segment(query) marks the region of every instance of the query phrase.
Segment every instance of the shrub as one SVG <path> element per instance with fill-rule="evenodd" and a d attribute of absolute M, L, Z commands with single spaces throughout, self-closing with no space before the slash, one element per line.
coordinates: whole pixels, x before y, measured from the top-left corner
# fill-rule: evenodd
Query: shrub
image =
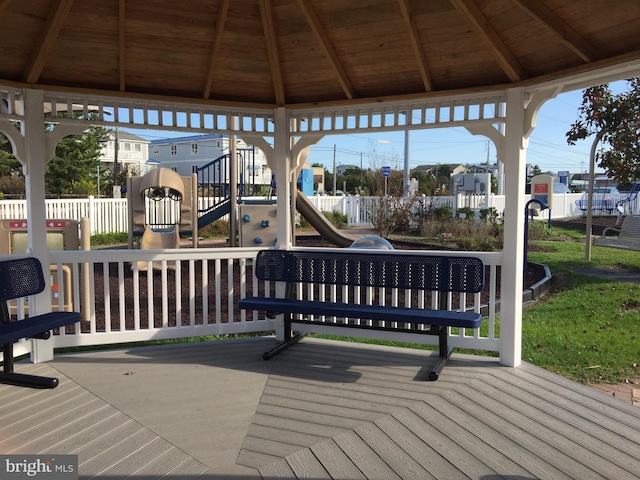
<path fill-rule="evenodd" d="M 213 222 L 198 230 L 198 236 L 205 238 L 213 238 L 228 237 L 230 232 L 229 227 L 229 222 L 225 220 L 220 220 L 220 219 Z"/>
<path fill-rule="evenodd" d="M 453 214 L 451 207 L 447 206 L 443 206 L 439 207 L 431 209 L 431 217 L 437 220 L 449 220 L 452 218 Z"/>
<path fill-rule="evenodd" d="M 337 211 L 330 211 L 332 212 L 322 211 L 323 215 L 337 228 L 344 228 L 348 226 L 348 220 L 347 215 Z"/>
<path fill-rule="evenodd" d="M 456 248 L 467 250 L 490 251 L 501 250 L 503 242 L 503 226 L 484 222 L 473 223 L 465 219 L 449 219 L 445 220 L 428 220 L 424 222 L 421 227 L 421 234 L 427 239 L 435 243 L 445 246 L 453 246 Z"/>
<path fill-rule="evenodd" d="M 473 210 L 469 207 L 462 207 L 457 210 L 456 214 L 456 218 L 461 219 L 465 219 L 468 221 L 472 221 L 475 217 L 475 211 Z"/>
<path fill-rule="evenodd" d="M 498 213 L 497 209 L 494 207 L 485 209 L 481 209 L 479 213 L 480 215 L 480 220 L 493 224 L 503 223 L 503 221 Z"/>
<path fill-rule="evenodd" d="M 382 238 L 387 238 L 395 231 L 408 231 L 411 227 L 411 213 L 416 202 L 416 197 L 406 198 L 401 198 L 386 196 L 377 199 L 372 205 L 371 216 L 373 227 Z"/>
<path fill-rule="evenodd" d="M 93 235 L 92 234 L 90 242 L 92 246 L 104 246 L 126 244 L 128 243 L 128 233 L 124 232 L 118 232 L 114 233 L 97 234 Z"/>
<path fill-rule="evenodd" d="M 548 227 L 546 222 L 533 221 L 528 223 L 528 240 L 544 240 L 550 238 L 552 234 Z"/>

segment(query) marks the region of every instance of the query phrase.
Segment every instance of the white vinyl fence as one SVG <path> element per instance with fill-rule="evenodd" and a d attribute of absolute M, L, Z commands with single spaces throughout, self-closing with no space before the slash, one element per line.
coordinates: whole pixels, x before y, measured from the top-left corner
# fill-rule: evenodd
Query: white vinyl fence
<path fill-rule="evenodd" d="M 85 199 L 46 199 L 47 219 L 64 219 L 80 221 L 84 217 L 90 218 L 91 234 L 122 232 L 128 232 L 128 218 L 127 199 L 97 198 L 91 196 Z M 349 226 L 372 226 L 371 216 L 380 197 L 341 196 L 313 196 L 308 199 L 321 211 L 336 211 L 346 215 Z M 418 205 L 425 210 L 447 206 L 455 213 L 458 208 L 468 207 L 476 211 L 494 207 L 499 214 L 503 214 L 505 207 L 505 196 L 492 195 L 473 195 L 418 197 Z M 578 207 L 577 201 L 586 198 L 583 194 L 572 193 L 568 194 L 554 194 L 552 211 L 542 211 L 538 218 L 563 218 L 577 217 L 586 213 Z M 26 200 L 0 200 L 0 220 L 17 219 L 26 219 Z M 640 214 L 640 199 L 636 198 L 633 202 L 625 203 L 625 214 Z M 608 195 L 613 205 L 619 200 L 627 198 L 626 194 Z M 618 215 L 615 210 L 595 210 L 594 215 Z M 601 195 L 595 194 L 593 200 L 598 200 Z M 526 195 L 526 201 L 530 201 L 530 195 Z"/>
<path fill-rule="evenodd" d="M 276 330 L 276 320 L 266 316 L 264 312 L 239 311 L 236 306 L 238 298 L 272 292 L 275 284 L 258 280 L 253 273 L 253 262 L 258 248 L 216 248 L 148 250 L 52 251 L 49 256 L 52 263 L 51 283 L 59 287 L 51 289 L 52 308 L 81 312 L 81 322 L 62 329 L 52 337 L 54 348 L 180 338 L 207 335 L 220 335 L 256 332 L 269 333 Z M 451 331 L 450 346 L 499 352 L 500 343 L 495 322 L 498 304 L 497 284 L 502 257 L 500 252 L 472 252 L 487 265 L 486 291 L 482 294 L 448 298 L 449 309 L 466 307 L 483 313 L 486 323 L 482 329 Z M 21 320 L 25 316 L 28 302 L 12 300 L 9 305 Z M 437 336 L 408 334 L 407 341 L 437 344 Z M 15 356 L 31 352 L 32 341 L 25 340 L 16 344 Z M 414 251 L 421 256 L 440 252 Z M 452 252 L 449 254 L 464 256 L 470 252 Z M 378 338 L 386 339 L 384 331 Z"/>

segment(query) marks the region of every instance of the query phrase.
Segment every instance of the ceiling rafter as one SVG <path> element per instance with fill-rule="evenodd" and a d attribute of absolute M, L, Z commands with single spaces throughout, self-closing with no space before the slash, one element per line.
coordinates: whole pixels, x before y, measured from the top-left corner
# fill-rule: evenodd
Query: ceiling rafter
<path fill-rule="evenodd" d="M 332 44 L 320 22 L 318 17 L 310 4 L 308 0 L 298 0 L 298 4 L 302 10 L 306 18 L 308 23 L 319 42 L 330 62 L 332 69 L 336 75 L 339 82 L 346 96 L 350 100 L 356 98 L 356 94 L 351 83 L 349 78 L 336 54 Z"/>
<path fill-rule="evenodd" d="M 282 106 L 286 101 L 278 52 L 273 22 L 270 0 L 259 0 L 262 21 L 268 58 L 274 90 L 276 104 Z"/>
<path fill-rule="evenodd" d="M 573 29 L 537 0 L 513 0 L 517 5 L 542 24 L 553 34 L 557 36 L 564 44 L 586 62 L 589 62 L 600 59 L 600 55 L 595 48 Z"/>
<path fill-rule="evenodd" d="M 507 75 L 511 81 L 516 82 L 527 78 L 527 75 L 517 60 L 511 53 L 482 13 L 476 4 L 471 0 L 448 0 L 472 27 L 487 45 L 500 66 Z"/>
<path fill-rule="evenodd" d="M 206 78 L 203 90 L 203 98 L 207 99 L 210 95 L 213 78 L 215 71 L 215 67 L 224 31 L 228 13 L 229 3 L 230 0 L 222 0 L 219 8 L 215 31 L 215 35 L 212 46 L 210 59 Z"/>
<path fill-rule="evenodd" d="M 55 42 L 65 20 L 73 4 L 73 0 L 60 0 L 58 3 L 54 2 L 48 15 L 41 35 L 35 45 L 29 59 L 23 72 L 23 78 L 26 83 L 36 83 L 41 73 L 46 61 L 49 51 Z"/>
<path fill-rule="evenodd" d="M 119 90 L 124 92 L 126 89 L 126 48 L 125 25 L 126 20 L 125 7 L 125 0 L 119 0 L 118 11 L 118 36 L 119 34 L 118 46 Z"/>
<path fill-rule="evenodd" d="M 412 17 L 408 0 L 398 0 L 404 21 L 407 26 L 407 30 L 409 34 L 413 50 L 416 58 L 423 83 L 426 91 L 431 91 L 433 88 L 431 77 L 429 72 L 427 69 L 424 51 L 420 42 L 417 29 Z"/>

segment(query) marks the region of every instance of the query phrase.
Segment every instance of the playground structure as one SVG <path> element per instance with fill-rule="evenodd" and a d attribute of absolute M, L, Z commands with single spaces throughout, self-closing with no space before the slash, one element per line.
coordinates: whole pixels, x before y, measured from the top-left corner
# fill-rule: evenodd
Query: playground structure
<path fill-rule="evenodd" d="M 77 221 L 68 219 L 47 219 L 46 223 L 47 235 L 47 245 L 50 250 L 79 250 L 79 225 Z M 27 236 L 28 221 L 24 219 L 9 219 L 0 221 L 0 255 L 18 254 L 26 252 L 28 243 Z M 69 312 L 73 311 L 72 278 L 72 272 L 68 265 L 62 265 L 61 275 L 58 274 L 58 266 L 53 263 L 50 267 L 51 301 L 53 311 L 63 310 Z M 59 301 L 61 293 L 63 304 L 59 306 Z M 25 314 L 27 308 L 25 303 Z"/>
<path fill-rule="evenodd" d="M 238 236 L 239 246 L 274 246 L 276 241 L 277 221 L 275 200 L 254 200 L 245 198 L 247 190 L 241 183 L 237 189 L 234 202 L 228 178 L 232 178 L 233 164 L 231 154 L 226 154 L 203 166 L 195 168 L 191 176 L 182 176 L 173 170 L 166 168 L 153 169 L 143 176 L 129 176 L 127 182 L 127 193 L 129 214 L 128 248 L 134 248 L 137 238 L 137 248 L 144 249 L 180 248 L 181 238 L 190 237 L 193 249 L 198 247 L 198 230 L 212 222 L 232 212 L 232 206 L 237 205 L 238 225 L 231 228 L 231 238 Z M 349 247 L 356 238 L 342 233 L 310 202 L 305 194 L 313 194 L 313 170 L 303 169 L 299 177 L 299 189 L 295 194 L 296 209 L 326 240 L 340 247 Z M 147 268 L 146 262 L 139 262 L 138 268 L 143 271 Z M 161 268 L 154 264 L 152 268 Z"/>

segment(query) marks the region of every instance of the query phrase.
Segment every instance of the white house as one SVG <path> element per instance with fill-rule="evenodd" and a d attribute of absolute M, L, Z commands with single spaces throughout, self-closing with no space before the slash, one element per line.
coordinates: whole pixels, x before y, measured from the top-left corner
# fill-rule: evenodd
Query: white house
<path fill-rule="evenodd" d="M 200 168 L 229 153 L 229 136 L 220 134 L 203 134 L 161 139 L 151 141 L 148 146 L 150 161 L 157 162 L 158 166 L 172 169 L 182 176 L 188 176 L 192 174 L 195 168 Z M 239 182 L 255 185 L 269 185 L 271 180 L 271 171 L 268 167 L 266 158 L 261 150 L 238 139 L 236 147 L 238 156 L 238 176 Z M 226 171 L 226 181 L 230 172 Z"/>
<path fill-rule="evenodd" d="M 116 166 L 118 171 L 128 171 L 140 175 L 146 173 L 150 167 L 148 153 L 148 146 L 149 141 L 131 133 L 118 129 L 109 132 L 109 139 L 103 146 L 102 154 L 100 160 L 104 168 L 113 172 Z M 116 150 L 116 141 L 119 147 Z"/>
<path fill-rule="evenodd" d="M 336 168 L 336 174 L 339 175 L 345 175 L 345 173 L 349 170 L 355 169 L 359 169 L 361 167 L 354 165 L 349 165 L 345 164 L 343 165 L 337 165 Z"/>

